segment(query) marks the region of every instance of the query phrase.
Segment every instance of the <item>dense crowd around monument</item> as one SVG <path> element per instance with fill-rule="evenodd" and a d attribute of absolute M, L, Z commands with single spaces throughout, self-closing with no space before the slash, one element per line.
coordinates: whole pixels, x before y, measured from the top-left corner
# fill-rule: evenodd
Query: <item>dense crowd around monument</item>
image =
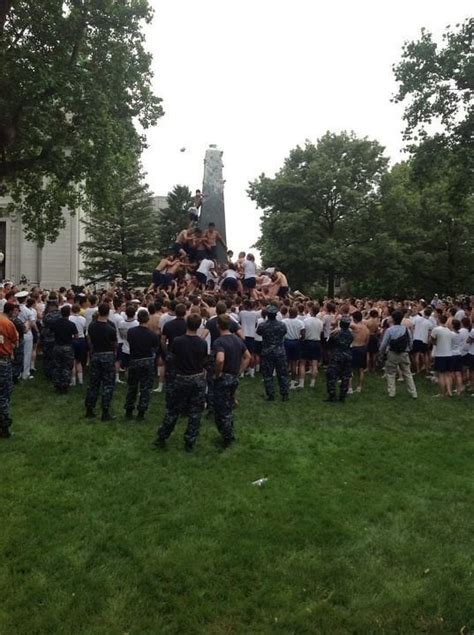
<path fill-rule="evenodd" d="M 42 373 L 62 395 L 89 380 L 85 398 L 84 417 L 94 421 L 99 398 L 102 422 L 116 419 L 113 410 L 123 409 L 125 420 L 144 420 L 152 393 L 163 393 L 166 411 L 154 445 L 164 447 L 180 415 L 186 416 L 185 449 L 194 449 L 203 413 L 214 418 L 225 449 L 234 441 L 234 417 L 239 381 L 243 376 L 263 379 L 262 397 L 275 402 L 275 376 L 282 401 L 288 401 L 292 390 L 314 389 L 322 368 L 325 372 L 327 402 L 343 403 L 350 394 L 363 392 L 366 373 L 384 372 L 389 398 L 395 398 L 397 382 L 404 382 L 411 398 L 417 399 L 416 376 L 437 382 L 441 398 L 474 393 L 474 360 L 473 297 L 421 299 L 410 301 L 339 298 L 318 300 L 290 290 L 285 274 L 276 267 L 259 269 L 252 254 L 241 252 L 235 260 L 211 222 L 204 232 L 196 226 L 196 209 L 191 209 L 188 227 L 180 231 L 171 250 L 157 265 L 147 290 L 125 290 L 122 284 L 92 291 L 84 289 L 22 289 L 7 281 L 0 286 L 0 436 L 9 438 L 11 425 L 10 404 L 14 383 L 34 380 L 40 356 Z M 128 383 L 125 401 L 119 406 L 113 389 L 120 383 Z M 226 262 L 219 264 L 217 258 L 218 243 L 226 250 Z"/>

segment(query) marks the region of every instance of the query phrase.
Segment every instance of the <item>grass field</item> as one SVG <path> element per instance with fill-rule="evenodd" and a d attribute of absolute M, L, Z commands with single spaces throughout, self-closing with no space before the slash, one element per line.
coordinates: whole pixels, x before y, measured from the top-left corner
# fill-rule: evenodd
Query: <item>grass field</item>
<path fill-rule="evenodd" d="M 215 426 L 205 419 L 195 453 L 182 451 L 182 421 L 163 453 L 149 447 L 163 412 L 164 395 L 154 395 L 145 423 L 126 422 L 121 419 L 125 389 L 117 388 L 113 410 L 120 416 L 114 423 L 91 423 L 82 418 L 84 388 L 73 388 L 68 396 L 58 396 L 40 377 L 14 389 L 14 438 L 0 443 L 0 633 L 4 635 L 56 633 L 86 634 L 211 633 L 358 633 L 467 633 L 474 630 L 474 489 L 473 466 L 474 398 L 437 400 L 434 387 L 419 379 L 419 401 L 410 400 L 402 383 L 395 400 L 388 400 L 382 378 L 368 378 L 366 394 L 351 396 L 345 405 L 323 403 L 323 383 L 292 396 L 289 403 L 265 404 L 259 378 L 242 381 L 236 415 L 238 442 L 226 453 L 215 449 Z M 250 483 L 265 475 L 269 481 L 260 488 Z"/>

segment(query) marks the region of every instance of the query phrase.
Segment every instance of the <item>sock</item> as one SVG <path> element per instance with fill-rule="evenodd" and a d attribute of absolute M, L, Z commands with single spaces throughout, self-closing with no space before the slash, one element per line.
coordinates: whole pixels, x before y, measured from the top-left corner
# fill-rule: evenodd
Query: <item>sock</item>
<path fill-rule="evenodd" d="M 311 379 L 310 383 L 310 387 L 314 387 L 315 385 L 315 379 Z"/>
<path fill-rule="evenodd" d="M 300 388 L 304 388 L 304 379 L 300 379 L 299 382 L 299 386 Z"/>
<path fill-rule="evenodd" d="M 72 376 L 71 380 L 71 384 L 69 385 L 74 386 L 76 385 L 76 376 Z"/>
<path fill-rule="evenodd" d="M 255 375 L 255 369 L 253 368 L 252 367 L 249 371 L 249 375 L 250 377 L 254 377 Z"/>
<path fill-rule="evenodd" d="M 83 373 L 82 371 L 77 373 L 77 378 L 79 385 L 83 385 Z"/>

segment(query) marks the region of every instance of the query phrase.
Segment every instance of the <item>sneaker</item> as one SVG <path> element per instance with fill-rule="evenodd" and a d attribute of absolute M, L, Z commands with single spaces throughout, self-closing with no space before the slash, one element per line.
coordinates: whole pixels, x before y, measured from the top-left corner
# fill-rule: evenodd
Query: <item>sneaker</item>
<path fill-rule="evenodd" d="M 357 393 L 361 393 L 362 391 L 362 390 L 361 386 L 358 386 L 355 391 Z"/>
<path fill-rule="evenodd" d="M 266 401 L 275 401 L 275 396 L 273 395 L 269 395 L 265 397 Z"/>
<path fill-rule="evenodd" d="M 350 395 L 354 394 L 354 392 L 352 388 L 349 388 L 347 392 L 348 395 Z"/>
<path fill-rule="evenodd" d="M 143 412 L 138 412 L 136 418 L 137 421 L 143 421 L 145 418 L 145 413 Z"/>
<path fill-rule="evenodd" d="M 115 383 L 118 384 L 125 384 L 126 382 L 121 380 L 118 378 L 117 378 Z"/>
<path fill-rule="evenodd" d="M 289 395 L 287 394 L 285 394 L 281 396 L 281 400 L 285 402 L 288 401 L 289 401 Z"/>

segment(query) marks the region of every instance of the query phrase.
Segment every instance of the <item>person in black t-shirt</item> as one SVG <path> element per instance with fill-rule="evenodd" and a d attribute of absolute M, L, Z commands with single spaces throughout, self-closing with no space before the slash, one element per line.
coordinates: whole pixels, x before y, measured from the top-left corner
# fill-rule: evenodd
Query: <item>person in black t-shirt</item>
<path fill-rule="evenodd" d="M 228 447 L 234 440 L 234 425 L 232 412 L 235 402 L 235 393 L 237 389 L 240 375 L 250 362 L 251 356 L 242 339 L 230 331 L 229 327 L 231 320 L 230 316 L 223 314 L 218 316 L 218 324 L 220 335 L 214 342 L 213 347 L 215 358 L 214 408 L 216 425 L 223 438 L 223 448 Z"/>
<path fill-rule="evenodd" d="M 211 348 L 211 355 L 207 370 L 207 393 L 206 397 L 207 403 L 207 416 L 209 417 L 214 414 L 214 384 L 215 380 L 214 376 L 215 372 L 215 356 Z M 206 329 L 209 331 L 211 339 L 211 347 L 215 340 L 221 335 L 218 326 L 218 319 L 220 315 L 225 315 L 227 310 L 226 302 L 220 301 L 216 305 L 216 316 L 209 319 L 206 323 Z M 229 332 L 242 336 L 241 325 L 231 318 L 230 317 L 229 328 Z"/>
<path fill-rule="evenodd" d="M 60 313 L 61 317 L 52 323 L 50 328 L 54 335 L 55 342 L 52 354 L 53 365 L 52 372 L 52 376 L 53 384 L 57 392 L 64 394 L 68 391 L 72 378 L 72 372 L 74 365 L 74 354 L 72 346 L 73 339 L 77 337 L 78 333 L 76 325 L 69 320 L 70 312 L 70 305 L 62 306 Z"/>
<path fill-rule="evenodd" d="M 156 446 L 164 448 L 167 438 L 171 435 L 180 414 L 188 416 L 188 424 L 184 436 L 186 451 L 192 451 L 199 433 L 202 412 L 204 408 L 206 383 L 204 369 L 207 359 L 207 343 L 197 335 L 197 331 L 201 324 L 201 316 L 192 313 L 186 320 L 187 328 L 186 334 L 175 338 L 170 350 L 173 360 L 173 364 L 176 373 L 169 399 L 166 404 L 166 413 L 162 424 L 157 433 Z"/>
<path fill-rule="evenodd" d="M 108 319 L 110 308 L 107 303 L 101 303 L 98 308 L 98 316 L 90 325 L 88 329 L 88 337 L 91 353 L 89 385 L 85 402 L 87 419 L 96 417 L 94 410 L 101 388 L 102 390 L 102 421 L 109 421 L 115 418 L 110 413 L 110 405 L 112 400 L 115 384 L 115 358 L 117 342 L 116 328 Z"/>
<path fill-rule="evenodd" d="M 137 420 L 143 420 L 149 404 L 150 392 L 153 386 L 155 367 L 154 362 L 159 343 L 158 335 L 150 330 L 147 325 L 149 321 L 149 314 L 146 309 L 140 309 L 137 314 L 139 326 L 131 328 L 127 333 L 127 337 L 130 348 L 130 361 L 128 377 L 128 387 L 125 405 L 126 418 L 132 419 L 138 392 L 140 391 L 138 406 Z"/>
<path fill-rule="evenodd" d="M 187 329 L 185 315 L 186 317 L 186 306 L 181 303 L 175 306 L 175 318 L 167 321 L 163 327 L 161 337 L 161 347 L 163 359 L 165 360 L 165 400 L 167 408 L 171 398 L 173 389 L 173 385 L 176 373 L 173 362 L 173 357 L 170 351 L 175 338 L 185 334 Z"/>

